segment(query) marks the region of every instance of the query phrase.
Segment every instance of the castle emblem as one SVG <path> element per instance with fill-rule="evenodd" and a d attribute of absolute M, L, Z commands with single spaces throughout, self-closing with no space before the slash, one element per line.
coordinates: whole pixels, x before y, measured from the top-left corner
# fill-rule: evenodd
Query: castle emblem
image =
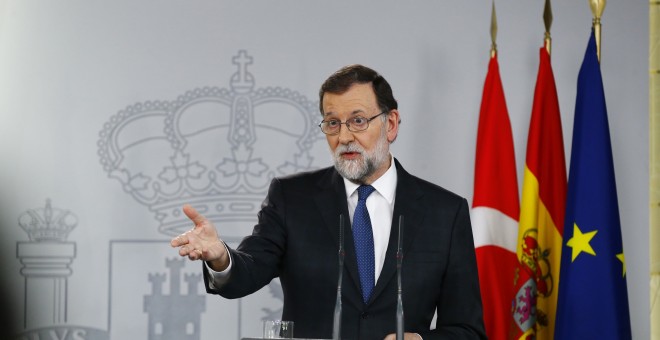
<path fill-rule="evenodd" d="M 248 69 L 254 59 L 242 49 L 231 61 L 238 68 L 231 78 L 229 88 L 205 87 L 189 91 L 172 101 L 149 101 L 132 105 L 114 115 L 104 126 L 98 142 L 98 151 L 101 163 L 108 176 L 119 181 L 124 191 L 154 212 L 160 232 L 171 237 L 190 229 L 190 223 L 181 211 L 181 205 L 189 203 L 214 222 L 253 221 L 265 195 L 271 178 L 313 168 L 310 150 L 315 142 L 325 138 L 315 126 L 320 119 L 317 102 L 310 101 L 296 92 L 278 87 L 255 88 L 255 79 Z"/>
<path fill-rule="evenodd" d="M 148 340 L 200 340 L 200 318 L 206 307 L 206 295 L 198 293 L 197 288 L 202 280 L 201 274 L 185 274 L 184 278 L 187 284 L 187 294 L 181 294 L 181 270 L 185 264 L 184 259 L 176 259 L 166 260 L 166 265 L 169 269 L 170 295 L 163 294 L 163 285 L 167 278 L 165 274 L 149 274 L 148 278 L 152 285 L 152 294 L 144 297 L 144 312 L 149 314 L 148 329 Z"/>

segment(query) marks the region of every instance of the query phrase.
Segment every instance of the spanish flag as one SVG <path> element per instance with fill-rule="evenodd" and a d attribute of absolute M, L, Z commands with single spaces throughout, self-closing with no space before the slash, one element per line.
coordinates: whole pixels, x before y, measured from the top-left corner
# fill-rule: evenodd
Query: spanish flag
<path fill-rule="evenodd" d="M 497 55 L 491 57 L 483 91 L 477 137 L 473 204 L 471 214 L 483 307 L 484 320 L 486 332 L 489 339 L 508 339 L 510 321 L 508 317 L 513 296 L 513 288 L 512 284 L 517 261 L 515 253 L 519 206 L 518 189 L 512 132 L 500 76 Z"/>
<path fill-rule="evenodd" d="M 620 220 L 607 112 L 594 35 L 592 31 L 578 79 L 566 214 L 564 245 L 561 264 L 561 277 L 557 315 L 556 339 L 632 339 L 626 281 L 626 269 L 622 243 Z"/>
<path fill-rule="evenodd" d="M 514 339 L 552 339 L 554 332 L 560 264 L 564 214 L 567 182 L 561 122 L 555 82 L 548 52 L 545 48 L 540 48 L 540 62 L 530 123 L 525 165 L 517 246 L 518 265 L 516 269 L 514 284 L 514 299 L 512 305 L 513 324 L 512 333 Z"/>

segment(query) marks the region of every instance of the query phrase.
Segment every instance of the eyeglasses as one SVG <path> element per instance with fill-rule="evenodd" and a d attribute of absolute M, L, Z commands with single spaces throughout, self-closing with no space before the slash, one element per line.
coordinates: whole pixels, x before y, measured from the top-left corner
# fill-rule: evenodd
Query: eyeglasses
<path fill-rule="evenodd" d="M 339 133 L 341 128 L 342 124 L 346 125 L 349 131 L 353 132 L 357 132 L 366 130 L 369 126 L 369 122 L 370 122 L 377 117 L 384 114 L 386 114 L 390 111 L 384 111 L 370 118 L 365 118 L 360 116 L 356 116 L 349 119 L 342 123 L 341 121 L 337 119 L 324 120 L 320 122 L 319 127 L 321 128 L 322 132 L 328 135 L 335 135 Z"/>

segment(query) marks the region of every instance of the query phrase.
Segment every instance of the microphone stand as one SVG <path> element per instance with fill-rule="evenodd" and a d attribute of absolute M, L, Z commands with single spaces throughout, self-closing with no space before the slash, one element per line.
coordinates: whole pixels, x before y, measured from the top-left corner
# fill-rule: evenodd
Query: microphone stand
<path fill-rule="evenodd" d="M 341 336 L 341 326 L 342 306 L 341 295 L 343 274 L 344 258 L 345 254 L 344 247 L 344 215 L 340 213 L 339 220 L 339 240 L 338 263 L 338 269 L 339 271 L 338 276 L 337 293 L 333 324 L 333 340 L 340 340 Z"/>
<path fill-rule="evenodd" d="M 396 340 L 404 340 L 404 315 L 402 299 L 402 282 L 401 271 L 403 255 L 402 248 L 403 220 L 403 215 L 400 215 L 399 218 L 398 241 L 398 246 L 396 255 L 397 263 L 397 298 L 396 321 Z"/>

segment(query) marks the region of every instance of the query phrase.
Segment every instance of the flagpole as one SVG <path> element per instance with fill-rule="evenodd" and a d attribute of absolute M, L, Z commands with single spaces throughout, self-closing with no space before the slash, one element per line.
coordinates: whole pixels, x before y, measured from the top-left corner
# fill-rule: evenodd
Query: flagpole
<path fill-rule="evenodd" d="M 495 57 L 497 54 L 497 47 L 496 43 L 497 33 L 497 28 L 498 30 L 497 23 L 495 5 L 493 0 L 492 2 L 491 23 L 490 31 L 491 35 L 491 48 L 490 52 L 491 58 Z"/>
<path fill-rule="evenodd" d="M 660 238 L 660 111 L 660 59 L 660 0 L 650 0 L 649 17 L 649 69 L 650 73 L 649 86 L 649 172 L 650 212 L 649 231 L 650 237 L 649 242 L 650 264 L 650 310 L 651 340 L 660 340 L 660 294 Z"/>
<path fill-rule="evenodd" d="M 593 25 L 596 42 L 597 50 L 597 55 L 600 63 L 601 57 L 601 19 L 604 9 L 606 5 L 606 0 L 589 0 L 590 5 L 593 16 Z"/>
<path fill-rule="evenodd" d="M 545 27 L 545 37 L 544 41 L 545 43 L 545 47 L 549 56 L 551 53 L 551 36 L 550 31 L 553 19 L 552 11 L 551 6 L 550 0 L 546 0 L 545 3 L 543 16 Z"/>

